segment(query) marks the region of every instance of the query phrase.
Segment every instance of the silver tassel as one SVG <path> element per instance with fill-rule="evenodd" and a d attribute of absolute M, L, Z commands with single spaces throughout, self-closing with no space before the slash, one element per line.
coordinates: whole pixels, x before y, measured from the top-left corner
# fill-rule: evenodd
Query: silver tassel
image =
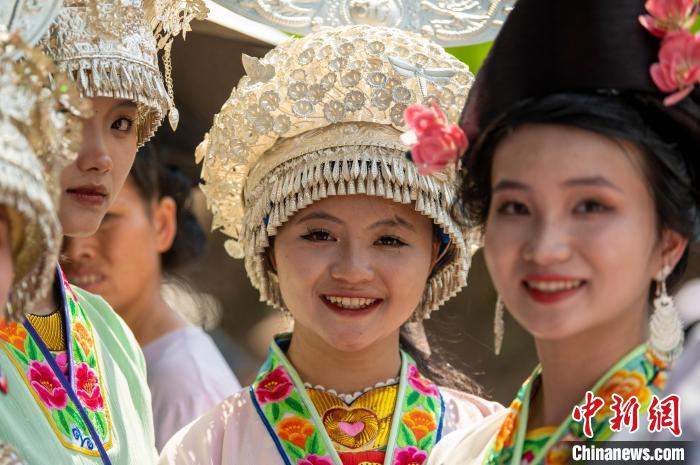
<path fill-rule="evenodd" d="M 495 308 L 494 323 L 494 351 L 496 355 L 500 354 L 504 337 L 504 311 L 505 307 L 500 295 L 498 295 L 496 304 Z"/>
<path fill-rule="evenodd" d="M 680 355 L 682 351 L 684 336 L 682 324 L 672 298 L 667 292 L 666 284 L 665 280 L 670 273 L 670 267 L 664 267 L 657 279 L 657 289 L 656 296 L 653 303 L 654 310 L 649 322 L 649 346 L 653 353 L 662 360 L 671 365 Z"/>

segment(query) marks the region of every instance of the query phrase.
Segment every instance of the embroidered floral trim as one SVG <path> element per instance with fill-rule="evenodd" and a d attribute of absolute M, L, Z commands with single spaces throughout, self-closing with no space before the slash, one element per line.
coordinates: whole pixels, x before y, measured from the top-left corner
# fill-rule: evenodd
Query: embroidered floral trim
<path fill-rule="evenodd" d="M 301 382 L 296 385 L 294 381 L 296 375 L 288 371 L 293 369 L 273 347 L 257 379 L 250 389 L 261 417 L 271 434 L 275 436 L 281 448 L 280 452 L 289 463 L 296 465 L 342 465 L 321 420 L 312 402 L 307 399 Z M 397 420 L 393 422 L 387 451 L 393 451 L 392 457 L 386 457 L 385 463 L 393 465 L 423 465 L 426 461 L 430 451 L 439 438 L 444 407 L 437 387 L 419 373 L 414 361 L 407 354 L 402 353 L 405 365 L 402 375 L 403 396 L 398 397 L 395 408 L 400 408 L 393 418 Z M 362 417 L 337 422 L 340 429 L 349 436 L 359 436 L 364 432 L 366 425 L 361 424 Z"/>
<path fill-rule="evenodd" d="M 593 437 L 589 439 L 583 433 L 581 423 L 568 419 L 561 435 L 556 442 L 552 442 L 552 435 L 539 435 L 535 438 L 518 438 L 519 423 L 525 407 L 528 403 L 526 398 L 531 391 L 533 383 L 539 376 L 539 368 L 524 383 L 510 406 L 508 415 L 502 424 L 491 450 L 486 456 L 484 465 L 502 465 L 511 463 L 516 443 L 520 441 L 528 447 L 523 447 L 523 456 L 515 462 L 527 465 L 542 464 L 570 464 L 571 454 L 570 442 L 583 441 L 605 441 L 612 435 L 609 422 L 613 415 L 609 408 L 602 409 L 593 419 Z M 657 394 L 664 390 L 667 366 L 647 350 L 638 354 L 619 366 L 604 379 L 596 391 L 596 396 L 606 399 L 611 399 L 614 393 L 626 400 L 632 396 L 638 396 L 641 404 L 640 413 L 647 413 L 652 395 Z M 541 455 L 545 447 L 544 460 L 534 461 L 537 455 Z"/>
<path fill-rule="evenodd" d="M 692 34 L 690 30 L 698 15 L 696 0 L 647 0 L 645 7 L 650 14 L 640 16 L 639 21 L 649 32 L 662 39 L 659 54 L 659 62 L 651 65 L 650 72 L 653 81 L 660 90 L 670 94 L 664 100 L 664 105 L 671 106 L 682 100 L 692 92 L 696 84 L 700 83 L 700 33 Z"/>
<path fill-rule="evenodd" d="M 374 389 L 394 385 L 399 383 L 399 377 L 394 378 L 390 378 L 385 381 L 378 382 L 373 386 L 364 387 L 361 391 L 357 391 L 353 393 L 339 393 L 333 389 L 328 389 L 321 385 L 313 385 L 310 383 L 305 382 L 304 385 L 307 388 L 329 393 L 330 394 L 339 398 L 347 404 L 351 403 L 364 394 Z"/>
<path fill-rule="evenodd" d="M 45 414 L 53 430 L 63 445 L 72 450 L 91 456 L 99 456 L 99 451 L 91 438 L 89 430 L 59 379 L 44 356 L 37 343 L 22 325 L 15 322 L 0 321 L 0 346 L 7 357 L 11 360 Z M 85 312 L 67 283 L 64 283 L 67 317 L 71 326 L 73 364 L 70 370 L 74 375 L 76 394 L 107 451 L 112 447 L 112 426 L 108 407 L 104 395 L 103 384 L 94 342 L 93 331 Z M 64 375 L 68 375 L 68 355 L 65 351 L 55 354 L 55 362 Z"/>

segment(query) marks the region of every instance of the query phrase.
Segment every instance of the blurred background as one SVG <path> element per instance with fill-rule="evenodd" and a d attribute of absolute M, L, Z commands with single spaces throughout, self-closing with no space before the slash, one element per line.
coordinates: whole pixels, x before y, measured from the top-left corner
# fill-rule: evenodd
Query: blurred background
<path fill-rule="evenodd" d="M 211 9 L 210 20 L 195 22 L 185 41 L 176 40 L 173 49 L 173 72 L 176 104 L 180 112 L 180 124 L 176 133 L 167 124 L 163 125 L 153 142 L 160 152 L 189 175 L 194 183 L 199 181 L 199 168 L 194 161 L 194 150 L 212 124 L 213 118 L 243 74 L 241 53 L 260 58 L 287 36 L 277 30 L 255 23 L 229 12 L 211 1 L 207 4 Z M 172 306 L 193 321 L 209 330 L 243 385 L 251 382 L 264 358 L 272 334 L 288 328 L 290 321 L 258 301 L 258 294 L 248 281 L 242 261 L 230 258 L 222 247 L 226 236 L 216 231 L 209 234 L 208 251 L 204 259 L 185 268 L 175 285 L 168 285 L 169 300 Z M 445 361 L 468 374 L 481 384 L 487 396 L 506 404 L 513 398 L 519 386 L 537 363 L 532 340 L 513 320 L 506 316 L 506 332 L 501 356 L 493 355 L 493 317 L 496 295 L 483 262 L 482 253 L 477 253 L 471 268 L 468 287 L 427 321 L 426 328 L 432 345 L 442 348 L 449 358 Z M 449 50 L 468 63 L 474 73 L 488 49 L 488 45 Z M 198 191 L 192 200 L 195 212 L 207 231 L 211 229 L 211 222 L 202 193 Z M 693 253 L 687 279 L 700 276 L 700 259 L 697 253 Z"/>

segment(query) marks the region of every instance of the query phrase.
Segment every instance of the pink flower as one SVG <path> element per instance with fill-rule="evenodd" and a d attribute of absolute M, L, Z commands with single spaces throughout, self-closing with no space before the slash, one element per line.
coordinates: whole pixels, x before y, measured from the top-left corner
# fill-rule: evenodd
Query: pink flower
<path fill-rule="evenodd" d="M 695 0 L 647 0 L 644 7 L 651 15 L 641 15 L 639 18 L 640 23 L 650 32 L 658 37 L 663 37 L 666 33 L 675 31 L 686 30 L 690 28 L 695 21 L 697 13 L 695 6 Z"/>
<path fill-rule="evenodd" d="M 694 35 L 684 31 L 669 33 L 663 40 L 659 54 L 660 62 L 652 65 L 650 71 L 653 81 L 661 91 L 673 93 L 664 99 L 664 105 L 670 106 L 675 104 L 687 96 L 700 80 L 700 35 Z"/>
<path fill-rule="evenodd" d="M 28 377 L 31 385 L 34 389 L 45 406 L 49 409 L 61 409 L 66 406 L 68 399 L 65 389 L 61 386 L 60 382 L 48 364 L 32 360 L 29 364 L 28 369 Z"/>
<path fill-rule="evenodd" d="M 410 105 L 406 110 L 404 116 L 406 124 L 412 129 L 401 136 L 402 142 L 410 147 L 411 158 L 416 165 L 420 174 L 427 174 L 441 170 L 450 163 L 458 158 L 460 154 L 468 148 L 468 142 L 464 133 L 458 126 L 447 124 L 447 118 L 437 104 L 433 101 L 430 108 L 418 104 Z"/>
<path fill-rule="evenodd" d="M 394 460 L 393 465 L 423 465 L 427 459 L 428 455 L 425 451 L 419 449 L 413 446 L 409 446 L 398 450 Z"/>
<path fill-rule="evenodd" d="M 61 352 L 56 355 L 55 360 L 59 368 L 63 374 L 67 376 L 68 374 L 68 359 L 67 352 Z"/>
<path fill-rule="evenodd" d="M 529 465 L 533 461 L 535 457 L 533 451 L 529 450 L 524 453 L 523 452 L 522 458 L 521 465 Z"/>
<path fill-rule="evenodd" d="M 264 378 L 255 389 L 255 393 L 256 397 L 261 404 L 265 404 L 271 402 L 278 402 L 288 397 L 293 390 L 293 383 L 282 366 L 279 366 Z"/>
<path fill-rule="evenodd" d="M 84 362 L 76 367 L 75 377 L 76 377 L 77 394 L 83 404 L 89 409 L 94 411 L 104 409 L 104 403 L 99 384 L 99 381 L 95 372 Z"/>
<path fill-rule="evenodd" d="M 439 392 L 436 386 L 429 380 L 421 375 L 415 365 L 410 365 L 408 375 L 408 381 L 411 386 L 415 389 L 421 393 L 425 395 L 435 396 L 435 397 L 439 396 Z"/>
<path fill-rule="evenodd" d="M 310 454 L 305 457 L 297 462 L 297 465 L 333 465 L 331 458 L 327 456 L 318 456 L 314 454 Z"/>

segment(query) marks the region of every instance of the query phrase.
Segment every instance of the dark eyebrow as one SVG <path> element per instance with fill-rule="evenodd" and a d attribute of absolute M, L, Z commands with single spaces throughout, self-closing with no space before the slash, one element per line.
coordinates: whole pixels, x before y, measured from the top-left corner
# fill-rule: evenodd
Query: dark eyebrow
<path fill-rule="evenodd" d="M 326 220 L 340 224 L 344 224 L 341 220 L 327 213 L 320 211 L 312 212 L 305 215 L 300 218 L 296 223 L 300 223 L 316 219 Z"/>
<path fill-rule="evenodd" d="M 563 185 L 567 187 L 588 186 L 594 186 L 605 187 L 610 188 L 619 192 L 623 192 L 620 188 L 611 182 L 607 179 L 601 176 L 592 176 L 590 177 L 576 178 L 565 181 Z"/>
<path fill-rule="evenodd" d="M 496 192 L 502 190 L 530 190 L 529 186 L 520 182 L 512 180 L 505 179 L 500 181 L 493 187 L 492 191 Z"/>
<path fill-rule="evenodd" d="M 415 231 L 415 227 L 412 224 L 401 217 L 397 215 L 394 218 L 382 220 L 376 222 L 370 226 L 370 229 L 375 229 L 379 227 L 385 226 L 394 227 L 403 227 L 412 231 Z"/>

